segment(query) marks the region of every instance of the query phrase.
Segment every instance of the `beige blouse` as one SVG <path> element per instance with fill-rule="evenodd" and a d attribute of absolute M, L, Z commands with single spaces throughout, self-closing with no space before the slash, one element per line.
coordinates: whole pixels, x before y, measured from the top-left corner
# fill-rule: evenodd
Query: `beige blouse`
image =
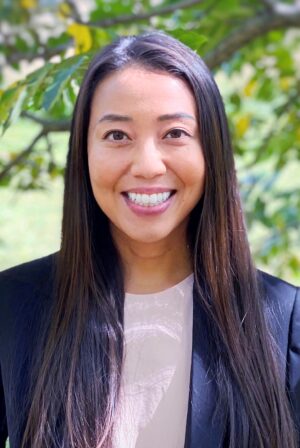
<path fill-rule="evenodd" d="M 114 433 L 114 448 L 183 448 L 184 444 L 188 403 L 192 348 L 193 290 L 193 273 L 178 284 L 166 290 L 152 294 L 136 294 L 126 293 L 124 313 L 124 365 L 119 412 L 117 416 Z"/>

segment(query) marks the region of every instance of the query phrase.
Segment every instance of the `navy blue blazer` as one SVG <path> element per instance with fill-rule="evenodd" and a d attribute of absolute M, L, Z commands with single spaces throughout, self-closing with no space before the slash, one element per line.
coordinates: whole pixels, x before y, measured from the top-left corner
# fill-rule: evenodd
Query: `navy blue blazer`
<path fill-rule="evenodd" d="M 19 448 L 26 415 L 26 390 L 29 383 L 28 370 L 32 349 L 38 340 L 41 316 L 50 309 L 55 254 L 0 272 L 0 440 L 0 448 L 4 448 L 6 439 L 9 434 L 11 448 Z M 297 425 L 300 427 L 300 296 L 299 289 L 283 281 L 264 273 L 260 273 L 267 300 L 265 305 L 267 316 L 272 322 L 274 334 L 282 354 L 282 377 L 289 391 Z M 190 389 L 185 448 L 219 448 L 227 446 L 223 439 L 223 428 L 221 422 L 212 418 L 215 403 L 213 383 L 208 378 L 205 366 L 205 359 L 208 349 L 205 334 L 205 326 L 201 324 L 201 313 L 194 299 L 193 320 L 193 344 Z"/>

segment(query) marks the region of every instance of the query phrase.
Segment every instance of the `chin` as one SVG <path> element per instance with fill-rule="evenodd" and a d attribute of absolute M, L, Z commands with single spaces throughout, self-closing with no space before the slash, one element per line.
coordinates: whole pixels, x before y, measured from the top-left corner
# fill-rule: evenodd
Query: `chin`
<path fill-rule="evenodd" d="M 128 242 L 128 243 L 132 242 L 134 244 L 145 244 L 145 245 L 158 243 L 166 241 L 170 238 L 171 234 L 172 233 L 164 232 L 154 232 L 152 228 L 152 231 L 134 232 L 122 232 L 125 238 Z"/>
<path fill-rule="evenodd" d="M 150 234 L 152 235 L 142 235 L 128 236 L 129 239 L 135 243 L 148 244 L 152 244 L 161 242 L 165 240 L 169 236 L 165 235 L 156 235 Z"/>

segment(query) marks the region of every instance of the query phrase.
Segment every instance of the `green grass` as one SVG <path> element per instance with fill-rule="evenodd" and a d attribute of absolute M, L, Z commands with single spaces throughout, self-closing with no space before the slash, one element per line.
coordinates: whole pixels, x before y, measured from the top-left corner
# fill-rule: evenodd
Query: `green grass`
<path fill-rule="evenodd" d="M 6 152 L 12 153 L 18 153 L 29 144 L 38 133 L 41 128 L 40 126 L 30 120 L 26 119 L 20 119 L 17 123 L 8 128 L 4 135 L 1 137 L 0 135 L 0 155 Z M 68 133 L 52 133 L 50 137 L 52 142 L 54 155 L 56 160 L 61 163 L 64 163 L 66 155 L 68 140 Z"/>
<path fill-rule="evenodd" d="M 6 188 L 0 189 L 0 201 L 1 205 L 0 218 L 1 231 L 0 236 L 0 270 L 47 254 L 55 251 L 59 249 L 60 241 L 60 232 L 62 201 L 62 181 L 56 183 L 47 191 L 33 191 L 21 192 Z"/>
<path fill-rule="evenodd" d="M 4 269 L 29 260 L 46 255 L 59 249 L 62 205 L 63 183 L 61 178 L 52 182 L 48 182 L 46 190 L 35 190 L 21 191 L 11 187 L 0 188 L 0 270 Z M 13 152 L 17 153 L 29 143 L 39 131 L 40 127 L 27 120 L 21 120 L 9 129 L 0 140 L 0 156 Z M 63 164 L 66 156 L 68 135 L 65 133 L 51 135 L 54 157 L 58 163 Z M 42 148 L 42 144 L 38 147 L 38 151 Z"/>

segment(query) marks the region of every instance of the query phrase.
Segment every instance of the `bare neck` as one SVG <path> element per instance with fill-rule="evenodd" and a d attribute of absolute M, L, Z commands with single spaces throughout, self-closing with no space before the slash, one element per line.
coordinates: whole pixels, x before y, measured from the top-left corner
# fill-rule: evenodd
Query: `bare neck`
<path fill-rule="evenodd" d="M 144 294 L 156 292 L 166 289 L 178 283 L 192 273 L 192 264 L 190 251 L 185 238 L 183 238 L 174 245 L 174 241 L 167 241 L 151 243 L 128 242 L 119 237 L 113 239 L 115 239 L 123 264 L 125 276 L 125 291 L 130 293 L 139 294 Z"/>

